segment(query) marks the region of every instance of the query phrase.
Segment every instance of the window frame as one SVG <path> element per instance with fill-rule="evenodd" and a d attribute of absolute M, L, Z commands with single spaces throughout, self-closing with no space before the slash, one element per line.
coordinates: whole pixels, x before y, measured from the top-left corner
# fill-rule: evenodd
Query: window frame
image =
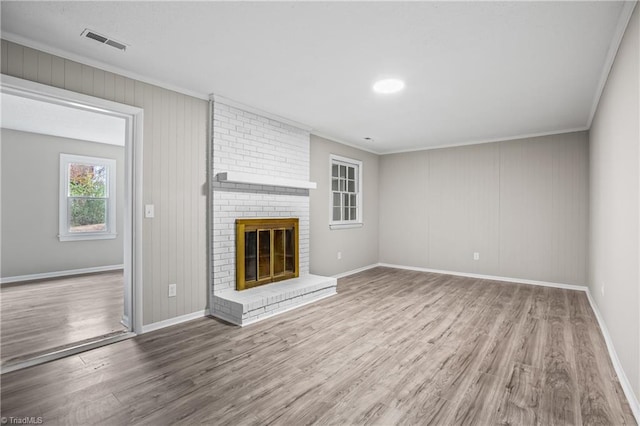
<path fill-rule="evenodd" d="M 60 242 L 71 241 L 114 239 L 117 237 L 116 226 L 116 188 L 117 184 L 116 179 L 116 160 L 114 159 L 72 154 L 60 153 L 60 168 L 59 173 L 60 177 L 59 194 L 59 232 L 58 237 Z M 92 232 L 69 232 L 69 225 L 68 193 L 69 185 L 69 163 L 79 163 L 83 164 L 105 166 L 107 169 L 107 177 L 108 199 L 107 217 L 105 221 L 106 228 L 104 231 Z"/>
<path fill-rule="evenodd" d="M 330 154 L 329 169 L 329 229 L 344 229 L 362 227 L 363 223 L 363 161 L 354 159 L 335 154 Z M 333 220 L 333 216 L 334 202 L 333 198 L 334 192 L 332 186 L 332 178 L 333 180 L 332 169 L 334 164 L 343 165 L 357 168 L 356 177 L 356 220 L 343 220 L 337 221 Z"/>

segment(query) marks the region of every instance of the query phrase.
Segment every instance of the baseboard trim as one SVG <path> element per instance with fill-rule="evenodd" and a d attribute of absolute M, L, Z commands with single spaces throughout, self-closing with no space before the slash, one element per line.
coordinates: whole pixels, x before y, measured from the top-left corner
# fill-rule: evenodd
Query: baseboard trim
<path fill-rule="evenodd" d="M 337 279 L 342 278 L 361 272 L 380 266 L 380 264 L 376 263 L 372 264 L 359 268 L 348 271 L 334 275 L 332 277 Z"/>
<path fill-rule="evenodd" d="M 585 286 L 550 282 L 516 278 L 469 273 L 441 270 L 428 268 L 416 267 L 383 263 L 379 263 L 377 266 L 401 269 L 435 273 L 459 276 L 491 280 L 498 281 L 541 286 L 581 291 L 587 291 L 588 287 Z"/>
<path fill-rule="evenodd" d="M 587 289 L 586 293 L 591 307 L 595 315 L 605 340 L 609 355 L 615 371 L 617 375 L 624 393 L 637 423 L 640 424 L 640 404 L 634 393 L 632 386 L 623 369 L 614 347 L 612 340 L 602 316 L 593 298 L 589 289 Z"/>
<path fill-rule="evenodd" d="M 142 333 L 146 333 L 182 323 L 192 320 L 204 317 L 209 315 L 209 311 L 208 309 L 202 310 L 161 321 L 145 325 L 142 326 Z"/>
<path fill-rule="evenodd" d="M 85 274 L 110 271 L 124 269 L 123 263 L 118 265 L 111 265 L 95 267 L 50 272 L 9 277 L 0 278 L 0 284 L 5 284 L 19 282 L 36 280 L 60 277 Z"/>

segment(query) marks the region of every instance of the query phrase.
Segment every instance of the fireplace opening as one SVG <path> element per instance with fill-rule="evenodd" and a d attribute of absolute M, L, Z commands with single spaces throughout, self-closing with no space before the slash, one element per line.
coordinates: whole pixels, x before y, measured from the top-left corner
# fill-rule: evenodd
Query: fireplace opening
<path fill-rule="evenodd" d="M 276 219 L 236 219 L 236 290 L 243 290 L 254 287 L 299 276 L 298 245 L 298 218 L 278 218 Z"/>

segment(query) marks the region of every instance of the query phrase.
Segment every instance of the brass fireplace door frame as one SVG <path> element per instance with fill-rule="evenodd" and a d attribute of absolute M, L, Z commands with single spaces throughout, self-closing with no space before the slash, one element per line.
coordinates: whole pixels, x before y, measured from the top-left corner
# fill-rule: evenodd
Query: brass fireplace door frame
<path fill-rule="evenodd" d="M 262 218 L 260 219 L 236 219 L 236 290 L 243 290 L 274 282 L 297 277 L 299 276 L 299 218 L 282 218 L 266 219 Z M 245 233 L 255 231 L 259 232 L 270 230 L 270 276 L 263 279 L 256 275 L 256 281 L 252 281 L 248 283 L 245 280 Z M 290 229 L 293 228 L 294 238 L 294 269 L 293 273 L 285 273 L 274 277 L 274 244 L 273 231 L 280 229 Z"/>

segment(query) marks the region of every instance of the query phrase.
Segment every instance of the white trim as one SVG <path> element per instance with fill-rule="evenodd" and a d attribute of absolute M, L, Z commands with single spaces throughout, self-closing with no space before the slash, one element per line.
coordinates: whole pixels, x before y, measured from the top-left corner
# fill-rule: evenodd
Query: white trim
<path fill-rule="evenodd" d="M 404 153 L 417 152 L 432 150 L 483 144 L 516 140 L 539 137 L 558 135 L 590 130 L 588 126 L 579 126 L 581 127 L 525 134 L 521 134 L 500 138 L 494 138 L 455 143 L 432 146 L 394 150 L 384 151 L 377 151 L 365 148 L 359 145 L 347 142 L 338 138 L 314 130 L 312 134 L 328 140 L 337 143 L 380 156 Z"/>
<path fill-rule="evenodd" d="M 307 132 L 311 132 L 312 127 L 296 121 L 280 116 L 240 102 L 231 99 L 223 96 L 212 93 L 210 94 L 208 99 L 213 101 L 219 103 L 248 112 L 282 123 L 298 128 Z"/>
<path fill-rule="evenodd" d="M 142 333 L 146 333 L 182 323 L 196 319 L 208 316 L 210 312 L 207 310 L 202 310 L 172 318 L 149 324 L 142 326 Z"/>
<path fill-rule="evenodd" d="M 316 189 L 317 185 L 315 182 L 262 175 L 232 171 L 228 171 L 226 172 L 221 172 L 216 174 L 217 181 L 222 182 L 241 183 L 245 184 L 262 185 L 293 188 L 310 189 Z"/>
<path fill-rule="evenodd" d="M 390 264 L 384 263 L 379 263 L 377 266 L 409 270 L 442 274 L 459 276 L 475 278 L 498 281 L 541 286 L 565 289 L 581 291 L 587 291 L 588 287 L 579 285 L 558 283 L 534 280 L 515 278 L 469 273 L 450 271 L 427 268 Z"/>
<path fill-rule="evenodd" d="M 208 95 L 198 92 L 158 80 L 121 68 L 99 61 L 95 60 L 61 49 L 52 47 L 46 44 L 34 41 L 2 30 L 1 37 L 6 40 L 15 43 L 66 59 L 113 73 L 128 78 L 153 85 L 161 88 L 204 100 L 208 99 Z M 126 55 L 128 53 L 120 52 Z"/>
<path fill-rule="evenodd" d="M 336 154 L 330 153 L 329 158 L 329 169 L 328 167 L 329 177 L 328 181 L 329 183 L 328 189 L 329 197 L 329 228 L 333 230 L 360 227 L 363 225 L 363 208 L 364 204 L 363 197 L 363 161 Z M 332 181 L 333 177 L 332 172 L 334 161 L 344 163 L 348 167 L 357 167 L 358 171 L 356 200 L 356 204 L 357 220 L 353 221 L 333 221 L 333 196 Z"/>
<path fill-rule="evenodd" d="M 118 265 L 111 265 L 105 266 L 84 268 L 69 270 L 58 271 L 24 275 L 0 278 L 0 284 L 4 284 L 27 281 L 37 280 L 60 277 L 94 273 L 125 269 L 123 264 Z"/>
<path fill-rule="evenodd" d="M 364 226 L 364 222 L 352 222 L 354 223 L 348 222 L 350 223 L 337 223 L 329 224 L 329 229 L 334 230 L 345 229 L 360 228 Z"/>
<path fill-rule="evenodd" d="M 124 222 L 124 295 L 125 293 L 124 310 L 132 319 L 131 329 L 137 333 L 141 332 L 143 315 L 143 292 L 142 288 L 143 278 L 142 260 L 143 232 L 143 216 L 144 210 L 142 202 L 143 192 L 143 125 L 144 111 L 140 108 L 39 83 L 1 74 L 0 79 L 0 92 L 61 105 L 96 112 L 124 119 L 126 123 L 125 187 L 126 191 L 124 205 L 125 214 L 129 219 Z"/>
<path fill-rule="evenodd" d="M 325 139 L 329 141 L 337 143 L 362 151 L 377 155 L 383 155 L 382 153 L 372 149 L 365 148 L 354 143 L 348 142 L 336 137 L 318 130 L 319 129 L 312 129 L 311 132 L 312 135 Z"/>
<path fill-rule="evenodd" d="M 484 139 L 472 141 L 439 145 L 435 146 L 388 151 L 381 152 L 379 155 L 386 155 L 402 153 L 416 152 L 465 146 L 508 141 L 513 141 L 530 138 L 558 135 L 589 130 L 589 127 L 585 126 L 579 126 L 581 127 L 567 129 L 533 133 L 527 134 L 521 134 L 507 137 L 499 138 Z"/>
<path fill-rule="evenodd" d="M 338 279 L 342 278 L 371 269 L 380 266 L 380 264 L 376 263 L 375 264 L 371 264 L 363 267 L 340 273 L 334 275 L 331 277 Z"/>
<path fill-rule="evenodd" d="M 636 422 L 640 424 L 640 404 L 634 393 L 633 389 L 629 380 L 616 353 L 614 345 L 603 318 L 589 289 L 586 290 L 587 297 L 603 334 L 610 358 L 624 393 L 628 401 Z"/>
<path fill-rule="evenodd" d="M 602 95 L 604 91 L 608 78 L 610 72 L 612 68 L 619 48 L 632 15 L 635 6 L 637 2 L 635 1 L 625 1 L 621 12 L 619 16 L 617 25 L 605 59 L 598 84 L 594 97 L 587 123 L 587 128 L 591 127 L 594 118 Z"/>
<path fill-rule="evenodd" d="M 117 205 L 116 196 L 117 164 L 115 159 L 63 153 L 59 153 L 59 177 L 60 181 L 59 188 L 59 232 L 58 237 L 61 242 L 74 241 L 108 239 L 114 239 L 117 237 L 116 228 Z M 68 206 L 69 190 L 69 165 L 73 163 L 107 166 L 107 184 L 108 196 L 104 198 L 108 199 L 108 207 L 106 221 L 106 229 L 102 232 L 81 232 L 75 233 L 69 231 L 69 211 Z"/>

